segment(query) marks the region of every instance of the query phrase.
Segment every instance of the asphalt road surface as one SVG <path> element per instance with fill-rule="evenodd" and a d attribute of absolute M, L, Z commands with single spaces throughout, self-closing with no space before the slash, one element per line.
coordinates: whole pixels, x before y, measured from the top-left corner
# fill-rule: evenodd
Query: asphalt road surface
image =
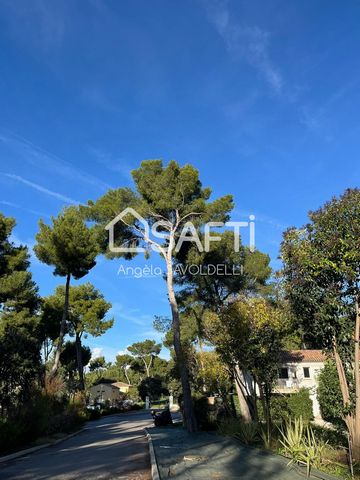
<path fill-rule="evenodd" d="M 0 479 L 39 480 L 47 479 L 60 480 L 81 479 L 92 480 L 96 479 L 139 480 L 151 480 L 148 443 L 143 428 L 152 425 L 152 420 L 149 412 L 130 412 L 125 414 L 105 417 L 97 421 L 89 422 L 80 433 L 58 444 L 9 462 L 0 464 Z"/>

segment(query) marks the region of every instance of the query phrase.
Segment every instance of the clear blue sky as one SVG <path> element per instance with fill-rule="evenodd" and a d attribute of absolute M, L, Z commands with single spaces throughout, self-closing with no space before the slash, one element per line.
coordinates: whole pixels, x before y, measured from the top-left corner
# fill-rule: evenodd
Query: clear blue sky
<path fill-rule="evenodd" d="M 345 188 L 359 186 L 360 104 L 360 1 L 341 2 L 329 0 L 298 1 L 126 0 L 51 1 L 3 0 L 0 7 L 0 211 L 17 218 L 16 239 L 32 247 L 39 217 L 46 220 L 71 202 L 82 202 L 99 197 L 106 189 L 130 184 L 130 170 L 149 158 L 177 159 L 181 164 L 191 163 L 199 169 L 204 185 L 212 187 L 215 196 L 232 193 L 237 204 L 233 219 L 244 220 L 251 212 L 257 217 L 257 246 L 271 255 L 274 268 L 280 267 L 277 258 L 282 231 L 288 226 L 303 224 L 309 209 L 315 209 L 332 196 L 340 194 Z M 116 322 L 111 332 L 98 339 L 88 339 L 88 344 L 111 359 L 133 341 L 156 337 L 151 327 L 154 314 L 168 315 L 165 286 L 160 278 L 139 280 L 119 278 L 116 273 L 120 263 L 102 260 L 85 280 L 91 280 L 112 303 Z M 52 275 L 50 268 L 33 259 L 32 271 L 43 295 L 49 294 L 63 280 Z"/>

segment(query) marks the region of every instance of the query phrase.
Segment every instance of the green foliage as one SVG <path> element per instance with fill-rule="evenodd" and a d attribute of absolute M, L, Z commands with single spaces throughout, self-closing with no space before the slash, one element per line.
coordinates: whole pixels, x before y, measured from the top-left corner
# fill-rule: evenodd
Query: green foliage
<path fill-rule="evenodd" d="M 147 377 L 143 379 L 138 387 L 138 392 L 143 402 L 148 395 L 151 401 L 159 399 L 163 394 L 167 396 L 169 392 L 163 383 L 161 378 L 157 377 Z"/>
<path fill-rule="evenodd" d="M 360 250 L 359 246 L 360 230 L 360 189 L 348 189 L 338 198 L 334 197 L 317 211 L 309 212 L 310 222 L 301 229 L 290 229 L 285 233 L 281 249 L 284 267 L 283 272 L 287 294 L 307 343 L 332 353 L 337 365 L 343 403 L 347 407 L 345 422 L 354 444 L 354 458 L 360 461 L 360 429 L 357 417 L 360 405 L 360 381 L 357 368 L 353 368 L 359 348 L 359 331 L 358 324 L 360 320 L 359 309 L 360 287 Z"/>
<path fill-rule="evenodd" d="M 339 427 L 343 427 L 344 423 L 343 419 L 344 409 L 336 366 L 332 360 L 328 360 L 321 371 L 318 376 L 318 388 L 317 393 L 321 411 L 322 418 L 327 421 Z"/>
<path fill-rule="evenodd" d="M 177 271 L 176 282 L 183 287 L 179 297 L 184 306 L 194 308 L 194 304 L 203 306 L 212 310 L 220 308 L 229 296 L 247 291 L 261 291 L 271 273 L 269 256 L 258 251 L 252 252 L 241 244 L 237 253 L 234 247 L 234 232 L 226 231 L 222 233 L 217 232 L 220 241 L 210 242 L 209 251 L 199 252 L 197 246 L 184 247 L 176 257 L 177 265 Z M 202 266 L 200 271 L 188 267 L 192 265 Z M 219 266 L 219 269 L 214 271 L 214 266 Z M 207 271 L 212 274 L 203 275 Z"/>
<path fill-rule="evenodd" d="M 22 404 L 29 399 L 34 382 L 39 381 L 41 373 L 40 347 L 42 338 L 38 319 L 36 315 L 39 304 L 39 299 L 36 286 L 29 271 L 29 256 L 26 246 L 16 246 L 10 240 L 10 236 L 15 225 L 15 221 L 0 214 L 0 360 L 0 407 L 2 415 L 16 415 Z"/>
<path fill-rule="evenodd" d="M 99 379 L 103 372 L 109 365 L 106 361 L 104 356 L 100 356 L 100 357 L 95 358 L 90 361 L 89 368 L 90 372 L 96 372 Z"/>
<path fill-rule="evenodd" d="M 15 225 L 15 219 L 7 217 L 0 213 L 0 303 L 2 315 L 8 312 L 18 313 L 26 311 L 31 316 L 36 310 L 39 303 L 38 290 L 28 269 L 30 265 L 29 260 L 28 248 L 22 245 L 16 246 L 9 240 Z"/>
<path fill-rule="evenodd" d="M 271 417 L 273 421 L 274 422 L 278 422 L 280 423 L 287 420 L 289 418 L 290 414 L 289 405 L 288 403 L 289 397 L 282 396 L 278 395 L 273 395 L 271 399 Z"/>
<path fill-rule="evenodd" d="M 80 215 L 79 210 L 75 207 L 69 207 L 55 218 L 53 217 L 51 226 L 46 225 L 41 219 L 39 223 L 40 230 L 36 236 L 37 244 L 34 248 L 35 253 L 39 260 L 49 265 L 54 266 L 54 275 L 65 276 L 70 275 L 77 279 L 81 278 L 89 272 L 96 264 L 95 259 L 99 252 L 99 248 L 93 231 L 88 228 Z"/>
<path fill-rule="evenodd" d="M 108 329 L 112 327 L 114 320 L 105 318 L 105 317 L 112 304 L 106 302 L 102 294 L 90 283 L 68 287 L 68 307 L 67 318 L 65 324 L 66 333 L 75 337 L 74 365 L 77 365 L 79 376 L 78 388 L 84 390 L 83 370 L 84 366 L 81 353 L 83 336 L 89 334 L 96 338 L 105 333 Z M 58 286 L 54 294 L 49 296 L 44 299 L 42 309 L 42 325 L 49 324 L 52 328 L 57 324 L 59 333 L 63 321 L 64 311 L 64 306 L 66 303 L 66 288 L 63 286 Z"/>
<path fill-rule="evenodd" d="M 243 443 L 247 445 L 258 443 L 261 433 L 261 428 L 257 422 L 245 422 L 238 418 L 236 419 L 229 419 L 219 422 L 219 433 L 223 435 L 235 437 Z"/>
<path fill-rule="evenodd" d="M 131 385 L 138 385 L 142 379 L 145 369 L 143 364 L 140 360 L 135 358 L 131 355 L 127 354 L 123 354 L 121 355 L 117 355 L 115 365 L 110 369 L 117 373 L 116 374 L 119 378 L 119 380 L 127 383 Z M 156 356 L 153 363 L 154 366 L 156 358 Z"/>
<path fill-rule="evenodd" d="M 198 425 L 201 430 L 213 430 L 217 429 L 220 422 L 228 417 L 228 412 L 223 404 L 219 401 L 215 401 L 215 404 L 209 404 L 208 397 L 203 396 L 193 399 L 194 409 Z"/>
<path fill-rule="evenodd" d="M 249 444 L 253 444 L 257 440 L 259 433 L 259 427 L 257 423 L 255 422 L 243 422 L 239 421 L 238 424 L 238 429 L 235 435 L 234 436 L 239 439 L 242 443 L 249 445 Z"/>
<path fill-rule="evenodd" d="M 289 419 L 290 413 L 288 402 L 289 397 L 284 395 L 272 394 L 270 402 L 270 408 L 271 420 L 276 424 L 280 424 Z M 264 422 L 266 419 L 263 409 L 263 405 L 259 398 L 257 401 L 257 407 L 259 419 Z"/>
<path fill-rule="evenodd" d="M 273 383 L 277 377 L 279 358 L 281 347 L 281 337 L 283 325 L 283 318 L 282 311 L 273 306 L 270 302 L 258 297 L 254 298 L 238 297 L 238 299 L 221 309 L 218 313 L 208 312 L 205 318 L 205 332 L 207 337 L 215 347 L 223 362 L 234 372 L 236 363 L 250 373 L 259 386 L 266 408 L 266 417 L 269 424 L 269 402 Z"/>
<path fill-rule="evenodd" d="M 271 418 L 274 423 L 280 424 L 286 422 L 290 418 L 302 418 L 305 424 L 307 424 L 313 419 L 312 402 L 310 398 L 308 389 L 302 387 L 298 392 L 287 395 L 283 395 L 275 394 L 271 396 L 270 406 Z M 258 410 L 259 418 L 264 421 L 265 417 L 260 399 L 258 401 Z"/>
<path fill-rule="evenodd" d="M 308 389 L 302 387 L 297 393 L 291 394 L 288 398 L 288 404 L 290 416 L 297 419 L 301 417 L 304 423 L 304 424 L 308 424 L 313 417 L 312 402 L 310 398 Z"/>
<path fill-rule="evenodd" d="M 340 198 L 334 198 L 316 211 L 309 213 L 310 222 L 301 229 L 289 229 L 284 235 L 281 251 L 284 264 L 283 274 L 285 279 L 286 292 L 308 343 L 332 351 L 335 339 L 343 361 L 350 360 L 353 353 L 353 342 L 355 311 L 355 302 L 359 295 L 358 288 L 360 276 L 358 267 L 360 259 L 359 241 L 360 235 L 360 189 L 348 189 Z"/>
<path fill-rule="evenodd" d="M 196 385 L 199 392 L 204 392 L 204 387 L 209 394 L 219 394 L 225 399 L 232 388 L 232 380 L 230 377 L 228 370 L 218 354 L 213 351 L 203 351 L 197 353 L 195 357 L 196 359 L 196 369 L 194 377 L 194 382 Z"/>
<path fill-rule="evenodd" d="M 348 440 L 345 429 L 336 429 L 323 427 L 312 423 L 312 429 L 314 433 L 316 438 L 320 441 L 328 444 L 335 448 L 348 448 Z"/>
<path fill-rule="evenodd" d="M 145 251 L 147 257 L 150 252 L 150 247 L 155 246 L 158 252 L 166 262 L 168 299 L 171 303 L 172 321 L 176 356 L 183 386 L 184 400 L 184 406 L 187 413 L 186 418 L 187 428 L 191 431 L 196 429 L 192 409 L 188 367 L 183 351 L 183 346 L 181 342 L 181 321 L 174 289 L 173 276 L 176 252 L 174 247 L 190 220 L 198 229 L 209 221 L 217 221 L 224 222 L 229 219 L 229 213 L 233 207 L 233 201 L 232 196 L 228 195 L 210 202 L 211 189 L 203 188 L 199 178 L 199 172 L 190 165 L 180 166 L 176 161 L 170 161 L 166 167 L 161 160 L 148 160 L 142 162 L 140 167 L 132 172 L 136 190 L 124 189 L 111 190 L 96 202 L 89 202 L 87 207 L 81 209 L 88 219 L 96 222 L 98 231 L 111 221 L 127 207 L 132 207 L 146 220 L 149 225 L 153 225 L 161 220 L 160 231 L 164 234 L 162 239 L 158 242 L 149 238 L 144 229 L 143 223 L 137 218 L 129 214 L 116 223 L 114 230 L 114 240 L 116 245 L 141 246 Z M 115 254 L 109 251 L 106 241 L 101 241 L 102 251 L 111 258 L 121 255 L 131 259 L 134 254 L 124 253 Z M 148 377 L 150 368 L 146 367 Z"/>
<path fill-rule="evenodd" d="M 15 416 L 22 405 L 30 399 L 33 386 L 40 377 L 42 371 L 40 361 L 40 348 L 38 340 L 29 334 L 26 328 L 21 328 L 15 325 L 6 324 L 2 329 L 0 336 L 0 404 L 3 415 Z"/>
<path fill-rule="evenodd" d="M 104 318 L 111 307 L 111 303 L 107 302 L 99 290 L 94 287 L 91 283 L 87 283 L 69 287 L 69 309 L 67 321 L 68 325 L 68 334 L 73 335 L 77 334 L 81 337 L 85 333 L 95 337 L 103 335 L 108 329 L 112 327 L 114 320 Z M 59 328 L 63 312 L 63 307 L 65 299 L 65 290 L 64 286 L 60 285 L 56 289 L 53 295 L 46 297 L 43 302 L 42 315 L 45 319 L 51 323 L 57 323 Z"/>
<path fill-rule="evenodd" d="M 287 456 L 291 458 L 289 465 L 295 462 L 305 462 L 307 469 L 307 477 L 309 477 L 312 466 L 320 467 L 326 443 L 320 441 L 315 438 L 315 434 L 310 426 L 305 427 L 301 416 L 293 421 L 289 420 L 285 428 L 280 430 L 281 436 L 280 442 L 283 448 L 283 453 Z"/>
<path fill-rule="evenodd" d="M 145 367 L 147 376 L 150 377 L 150 370 L 155 356 L 159 354 L 161 350 L 161 344 L 157 344 L 155 340 L 148 339 L 141 342 L 136 342 L 126 348 L 135 358 L 137 358 L 143 362 Z"/>
<path fill-rule="evenodd" d="M 0 453 L 7 453 L 24 446 L 42 436 L 47 436 L 56 433 L 67 433 L 81 426 L 87 418 L 86 414 L 80 407 L 75 404 L 67 404 L 57 400 L 53 397 L 34 391 L 32 397 L 15 418 L 0 419 Z"/>
<path fill-rule="evenodd" d="M 76 348 L 75 342 L 67 341 L 65 344 L 60 356 L 62 365 L 70 378 L 74 376 L 77 369 Z M 89 364 L 91 357 L 91 349 L 86 346 L 81 346 L 82 363 L 83 367 Z"/>

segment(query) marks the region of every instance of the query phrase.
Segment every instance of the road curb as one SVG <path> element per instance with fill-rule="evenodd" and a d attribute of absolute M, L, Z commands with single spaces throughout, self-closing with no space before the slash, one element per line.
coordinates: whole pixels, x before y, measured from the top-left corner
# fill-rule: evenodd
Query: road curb
<path fill-rule="evenodd" d="M 55 445 L 56 445 L 66 440 L 67 440 L 83 431 L 83 427 L 81 429 L 66 436 L 48 443 L 22 450 L 19 451 L 5 456 L 1 456 L 0 459 L 0 464 L 9 461 L 35 452 L 49 447 Z"/>
<path fill-rule="evenodd" d="M 152 439 L 150 434 L 146 428 L 143 430 L 145 431 L 149 446 L 149 450 L 151 466 L 151 472 L 152 480 L 160 480 L 160 476 L 158 467 L 154 448 Z"/>

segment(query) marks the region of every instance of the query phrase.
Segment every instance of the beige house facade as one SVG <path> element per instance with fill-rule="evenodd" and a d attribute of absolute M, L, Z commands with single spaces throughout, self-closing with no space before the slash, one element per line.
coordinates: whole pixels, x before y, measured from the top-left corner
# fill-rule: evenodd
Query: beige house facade
<path fill-rule="evenodd" d="M 100 383 L 89 388 L 89 396 L 90 404 L 103 404 L 108 403 L 113 406 L 117 406 L 118 403 L 123 399 L 125 394 L 128 393 L 130 385 L 122 382 L 116 382 L 114 383 Z"/>
<path fill-rule="evenodd" d="M 313 414 L 315 419 L 321 419 L 320 407 L 317 397 L 317 392 L 318 382 L 317 378 L 324 365 L 326 358 L 321 350 L 294 350 L 282 352 L 279 367 L 279 376 L 273 393 L 290 394 L 297 392 L 302 388 L 307 388 L 313 404 Z"/>

